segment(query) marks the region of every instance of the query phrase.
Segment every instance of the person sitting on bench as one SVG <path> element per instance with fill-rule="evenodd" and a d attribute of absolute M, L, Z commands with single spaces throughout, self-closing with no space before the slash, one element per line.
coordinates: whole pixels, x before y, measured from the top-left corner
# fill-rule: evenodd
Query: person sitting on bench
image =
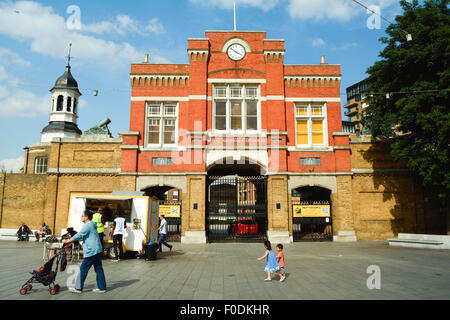
<path fill-rule="evenodd" d="M 22 222 L 21 225 L 16 233 L 17 237 L 18 237 L 18 241 L 29 241 L 29 234 L 31 234 L 31 231 L 28 226 L 23 223 L 25 222 Z"/>
<path fill-rule="evenodd" d="M 39 230 L 35 232 L 36 242 L 39 242 L 39 238 L 42 237 L 43 239 L 46 235 L 50 234 L 50 230 L 48 226 L 47 226 L 44 221 L 43 223 Z"/>

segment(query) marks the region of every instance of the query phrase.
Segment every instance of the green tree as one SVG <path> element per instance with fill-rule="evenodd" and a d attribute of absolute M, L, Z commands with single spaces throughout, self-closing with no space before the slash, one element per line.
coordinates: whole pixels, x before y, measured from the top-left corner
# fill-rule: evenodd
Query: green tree
<path fill-rule="evenodd" d="M 449 0 L 426 0 L 421 4 L 416 0 L 410 2 L 403 0 L 400 3 L 404 11 L 387 29 L 388 36 L 380 39 L 386 46 L 380 54 L 381 59 L 368 69 L 368 93 L 371 94 L 370 108 L 366 111 L 363 123 L 369 127 L 374 137 L 391 140 L 391 154 L 395 160 L 406 159 L 409 168 L 422 182 L 428 195 L 442 205 L 448 205 L 450 190 L 449 152 L 450 142 L 450 92 L 449 88 L 450 76 L 450 33 Z M 406 33 L 412 34 L 412 41 L 407 41 Z M 385 93 L 390 93 L 388 97 Z"/>

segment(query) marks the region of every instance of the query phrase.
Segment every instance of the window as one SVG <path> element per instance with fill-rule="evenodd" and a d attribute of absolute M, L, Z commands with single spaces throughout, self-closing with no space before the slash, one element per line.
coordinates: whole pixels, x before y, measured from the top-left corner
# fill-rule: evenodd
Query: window
<path fill-rule="evenodd" d="M 320 165 L 321 161 L 320 158 L 301 158 L 300 161 L 301 165 L 307 166 L 308 165 Z"/>
<path fill-rule="evenodd" d="M 214 92 L 213 123 L 214 130 L 221 131 L 238 131 L 243 132 L 250 131 L 257 131 L 259 126 L 259 87 L 252 85 L 221 85 L 215 86 L 213 92 Z"/>
<path fill-rule="evenodd" d="M 327 145 L 326 140 L 326 117 L 325 106 L 322 104 L 295 104 L 296 125 L 297 145 L 310 147 L 315 146 L 323 146 Z"/>
<path fill-rule="evenodd" d="M 74 98 L 74 102 L 73 113 L 76 114 L 77 110 L 78 103 L 77 98 Z"/>
<path fill-rule="evenodd" d="M 67 112 L 71 112 L 71 109 L 72 99 L 73 98 L 69 97 L 67 99 Z"/>
<path fill-rule="evenodd" d="M 147 145 L 159 146 L 168 145 L 176 145 L 177 129 L 177 105 L 173 103 L 147 103 Z"/>
<path fill-rule="evenodd" d="M 63 111 L 64 96 L 60 95 L 59 95 L 57 99 L 57 106 L 56 111 Z"/>
<path fill-rule="evenodd" d="M 152 165 L 156 166 L 161 165 L 172 165 L 172 158 L 153 158 L 152 161 Z"/>
<path fill-rule="evenodd" d="M 46 157 L 39 157 L 35 159 L 35 174 L 45 174 L 47 171 L 47 164 L 48 158 Z"/>

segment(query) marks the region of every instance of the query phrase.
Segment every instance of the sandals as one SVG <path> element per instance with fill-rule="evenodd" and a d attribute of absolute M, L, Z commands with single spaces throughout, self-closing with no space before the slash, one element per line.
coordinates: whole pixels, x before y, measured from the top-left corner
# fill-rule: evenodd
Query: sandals
<path fill-rule="evenodd" d="M 263 281 L 273 281 L 271 280 L 273 279 L 267 278 Z"/>
<path fill-rule="evenodd" d="M 280 280 L 280 282 L 284 282 L 286 278 L 286 276 L 282 276 Z"/>

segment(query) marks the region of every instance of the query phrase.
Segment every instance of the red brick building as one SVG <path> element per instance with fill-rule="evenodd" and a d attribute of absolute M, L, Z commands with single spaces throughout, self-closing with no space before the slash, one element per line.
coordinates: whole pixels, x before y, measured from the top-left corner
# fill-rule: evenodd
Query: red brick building
<path fill-rule="evenodd" d="M 448 217 L 431 207 L 424 198 L 423 191 L 402 162 L 395 161 L 389 156 L 389 143 L 342 132 L 340 92 L 341 66 L 325 64 L 324 58 L 319 65 L 284 65 L 285 53 L 284 40 L 266 39 L 266 32 L 210 32 L 202 39 L 188 39 L 189 64 L 151 64 L 147 62 L 131 65 L 131 91 L 130 130 L 116 139 L 107 134 L 84 134 L 79 137 L 72 137 L 68 124 L 60 128 L 55 126 L 65 112 L 77 117 L 75 99 L 62 99 L 78 92 L 75 79 L 69 81 L 73 86 L 60 87 L 52 104 L 50 131 L 41 143 L 29 145 L 25 154 L 24 175 L 0 175 L 0 228 L 16 228 L 22 220 L 35 229 L 44 221 L 59 235 L 69 226 L 69 211 L 72 198 L 79 193 L 106 194 L 113 192 L 153 196 L 160 200 L 158 213 L 167 215 L 169 242 L 202 243 L 209 241 L 260 241 L 267 238 L 276 243 L 311 240 L 355 241 L 383 240 L 401 233 L 424 233 L 445 234 L 448 229 Z"/>
<path fill-rule="evenodd" d="M 317 65 L 284 65 L 285 49 L 284 40 L 267 39 L 266 32 L 228 31 L 206 31 L 205 38 L 188 39 L 189 64 L 151 64 L 147 62 L 132 64 L 130 77 L 132 85 L 130 123 L 130 132 L 123 133 L 122 160 L 122 175 L 137 175 L 137 188 L 143 191 L 156 187 L 175 187 L 183 191 L 183 222 L 192 225 L 187 231 L 208 233 L 207 216 L 211 214 L 211 200 L 204 196 L 209 192 L 208 176 L 254 176 L 261 175 L 267 178 L 267 201 L 275 194 L 270 180 L 280 176 L 287 185 L 280 199 L 275 199 L 276 207 L 288 214 L 289 210 L 286 195 L 303 184 L 298 178 L 318 177 L 313 185 L 328 189 L 332 193 L 336 193 L 336 174 L 351 174 L 349 135 L 342 132 L 340 88 L 341 70 L 339 65 L 329 65 L 323 61 Z M 271 204 L 267 203 L 266 210 L 269 220 L 265 229 L 274 231 L 278 230 L 288 237 L 287 226 L 271 228 Z M 199 179 L 197 194 L 190 193 L 191 183 L 194 178 Z M 198 209 L 202 218 L 191 217 Z M 194 209 L 191 202 L 197 204 Z"/>

